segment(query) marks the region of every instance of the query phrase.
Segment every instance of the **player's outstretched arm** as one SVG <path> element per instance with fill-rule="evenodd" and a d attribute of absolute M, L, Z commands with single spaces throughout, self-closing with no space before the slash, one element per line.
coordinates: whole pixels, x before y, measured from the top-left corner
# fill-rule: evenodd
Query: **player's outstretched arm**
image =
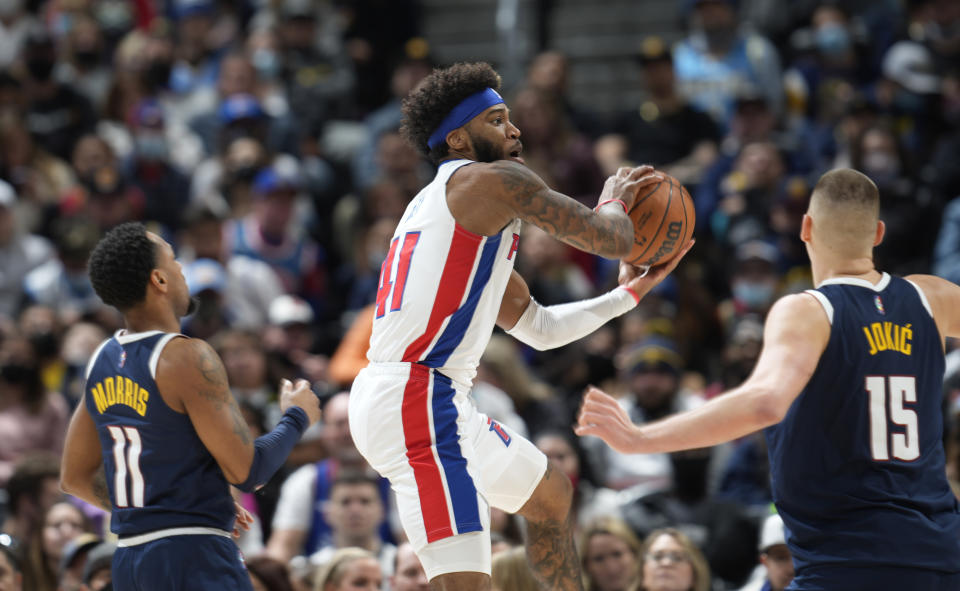
<path fill-rule="evenodd" d="M 456 183 L 448 191 L 459 192 L 472 209 L 479 203 L 484 203 L 484 211 L 477 214 L 502 221 L 497 228 L 488 229 L 487 235 L 499 230 L 506 221 L 517 218 L 536 225 L 554 237 L 581 250 L 609 258 L 619 258 L 628 254 L 633 244 L 633 225 L 622 205 L 614 201 L 592 210 L 572 198 L 549 188 L 537 174 L 525 166 L 512 161 L 502 160 L 481 166 L 468 166 L 457 172 Z M 599 203 L 612 199 L 620 199 L 629 209 L 638 191 L 645 185 L 659 181 L 663 178 L 648 165 L 632 169 L 626 167 L 607 179 Z M 455 212 L 458 221 L 462 217 Z"/>
<path fill-rule="evenodd" d="M 281 408 L 286 412 L 275 429 L 254 441 L 237 403 L 229 389 L 226 373 L 221 360 L 209 344 L 197 339 L 174 339 L 168 344 L 160 358 L 157 370 L 157 383 L 166 400 L 178 397 L 184 411 L 188 414 L 196 432 L 223 471 L 227 481 L 248 492 L 265 483 L 282 464 L 306 427 L 320 417 L 318 402 L 306 382 L 298 383 L 296 390 L 288 381 L 283 385 L 281 393 Z"/>
<path fill-rule="evenodd" d="M 95 425 L 87 410 L 83 400 L 81 400 L 72 416 L 67 433 L 61 467 L 60 486 L 63 491 L 110 512 L 112 507 L 103 470 L 101 448 Z"/>
<path fill-rule="evenodd" d="M 635 307 L 639 300 L 670 273 L 693 245 L 692 239 L 680 254 L 665 264 L 649 269 L 642 269 L 621 261 L 618 288 L 595 298 L 551 306 L 541 306 L 530 294 L 528 286 L 517 272 L 513 271 L 507 285 L 498 316 L 497 324 L 515 338 L 536 349 L 543 350 L 559 347 L 579 339 L 591 333 L 610 320 L 625 313 Z"/>
<path fill-rule="evenodd" d="M 785 415 L 814 372 L 830 335 L 829 322 L 820 304 L 809 294 L 795 294 L 780 299 L 769 312 L 765 327 L 763 348 L 753 373 L 742 385 L 711 400 L 698 408 L 643 426 L 633 425 L 625 411 L 614 398 L 596 388 L 590 388 L 585 395 L 575 430 L 577 434 L 598 436 L 621 453 L 645 453 L 668 452 L 706 447 L 732 440 L 779 422 Z"/>

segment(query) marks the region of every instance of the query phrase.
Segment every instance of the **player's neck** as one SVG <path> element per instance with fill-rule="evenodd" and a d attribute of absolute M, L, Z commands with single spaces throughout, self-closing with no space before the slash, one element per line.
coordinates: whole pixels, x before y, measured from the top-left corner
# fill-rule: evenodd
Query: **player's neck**
<path fill-rule="evenodd" d="M 168 333 L 180 333 L 180 322 L 172 312 L 166 313 L 159 313 L 155 310 L 138 308 L 127 311 L 124 315 L 127 330 L 132 333 L 137 333 L 157 330 Z"/>
<path fill-rule="evenodd" d="M 875 267 L 871 257 L 853 259 L 825 261 L 819 264 L 812 264 L 813 279 L 816 286 L 827 280 L 840 277 L 862 279 L 874 284 L 879 281 L 882 275 Z"/>

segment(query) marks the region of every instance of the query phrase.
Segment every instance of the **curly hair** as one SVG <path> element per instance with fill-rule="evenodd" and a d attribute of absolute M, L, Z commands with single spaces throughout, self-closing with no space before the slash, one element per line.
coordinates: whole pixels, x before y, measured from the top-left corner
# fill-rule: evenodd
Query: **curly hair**
<path fill-rule="evenodd" d="M 437 69 L 415 90 L 409 94 L 402 104 L 403 119 L 401 125 L 401 135 L 423 155 L 437 163 L 448 154 L 449 148 L 445 141 L 431 150 L 427 143 L 428 139 L 454 107 L 468 97 L 487 88 L 500 89 L 501 79 L 489 63 L 480 62 L 476 63 L 458 63 L 446 69 Z"/>
<path fill-rule="evenodd" d="M 145 227 L 139 223 L 126 223 L 115 227 L 102 238 L 92 252 L 88 264 L 88 271 L 90 279 L 96 293 L 105 304 L 112 306 L 123 312 L 143 301 L 151 272 L 156 266 L 157 254 L 156 245 L 147 235 Z"/>

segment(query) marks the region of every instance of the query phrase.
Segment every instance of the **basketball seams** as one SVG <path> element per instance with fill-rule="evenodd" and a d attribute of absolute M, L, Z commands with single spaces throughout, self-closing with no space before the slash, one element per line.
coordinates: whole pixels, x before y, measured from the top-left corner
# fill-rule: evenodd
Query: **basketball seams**
<path fill-rule="evenodd" d="M 666 204 L 662 211 L 662 216 L 657 229 L 651 237 L 647 247 L 639 254 L 631 259 L 628 263 L 633 264 L 645 255 L 652 245 L 656 244 L 660 233 L 663 229 L 665 221 L 669 213 L 672 202 L 674 184 L 670 178 L 666 179 L 670 187 L 667 198 Z M 653 191 L 644 197 L 645 199 L 656 193 L 662 183 L 662 180 Z M 633 205 L 636 206 L 639 200 Z"/>
<path fill-rule="evenodd" d="M 661 185 L 665 181 L 661 181 L 653 186 L 652 190 L 645 195 L 641 197 L 636 197 L 631 207 L 627 213 L 629 214 L 639 205 L 647 199 L 653 195 L 657 193 Z"/>

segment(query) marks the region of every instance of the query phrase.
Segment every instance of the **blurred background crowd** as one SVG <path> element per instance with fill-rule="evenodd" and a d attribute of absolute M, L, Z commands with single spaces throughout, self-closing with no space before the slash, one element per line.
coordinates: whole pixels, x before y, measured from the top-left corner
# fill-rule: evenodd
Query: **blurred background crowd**
<path fill-rule="evenodd" d="M 184 321 L 183 333 L 211 341 L 223 359 L 231 386 L 255 436 L 271 428 L 279 414 L 276 394 L 280 378 L 307 377 L 326 403 L 323 424 L 311 430 L 267 488 L 239 499 L 258 519 L 239 541 L 258 589 L 395 589 L 427 589 L 415 557 L 402 540 L 386 483 L 371 475 L 350 440 L 345 391 L 364 364 L 379 270 L 398 216 L 434 171 L 399 135 L 400 101 L 433 67 L 445 65 L 423 25 L 426 1 L 404 0 L 0 0 L 0 519 L 0 590 L 19 573 L 30 591 L 106 588 L 111 538 L 102 512 L 59 494 L 56 477 L 68 418 L 82 394 L 84 366 L 97 345 L 121 326 L 118 314 L 99 303 L 84 272 L 88 255 L 104 231 L 123 221 L 140 220 L 174 245 L 200 312 Z M 629 50 L 630 100 L 613 108 L 573 98 L 569 56 L 550 43 L 550 0 L 526 0 L 540 31 L 529 57 L 498 65 L 498 55 L 472 56 L 515 72 L 503 90 L 524 143 L 524 158 L 553 188 L 593 206 L 607 176 L 623 165 L 650 163 L 682 180 L 695 200 L 697 245 L 675 273 L 632 311 L 577 343 L 539 353 L 500 333 L 492 336 L 473 392 L 481 410 L 535 442 L 575 482 L 577 536 L 591 591 L 762 588 L 782 589 L 792 572 L 780 525 L 770 514 L 767 454 L 759 434 L 720 447 L 667 455 L 621 456 L 595 440 L 573 438 L 570 428 L 584 386 L 593 383 L 619 395 L 636 423 L 693 407 L 746 379 L 759 353 L 764 315 L 776 297 L 812 286 L 799 228 L 813 182 L 831 167 L 853 167 L 869 175 L 880 189 L 887 238 L 875 253 L 879 269 L 895 273 L 930 272 L 960 282 L 960 3 L 953 0 L 846 1 L 690 0 L 665 4 L 676 12 L 675 29 L 658 36 L 636 35 Z M 553 304 L 593 296 L 616 285 L 616 263 L 571 250 L 534 227 L 524 227 L 517 266 L 539 302 Z M 520 522 L 495 512 L 495 589 L 528 589 Z M 945 437 L 953 483 L 959 475 L 960 353 L 951 353 L 944 387 Z M 569 2 L 585 14 L 603 5 Z"/>

